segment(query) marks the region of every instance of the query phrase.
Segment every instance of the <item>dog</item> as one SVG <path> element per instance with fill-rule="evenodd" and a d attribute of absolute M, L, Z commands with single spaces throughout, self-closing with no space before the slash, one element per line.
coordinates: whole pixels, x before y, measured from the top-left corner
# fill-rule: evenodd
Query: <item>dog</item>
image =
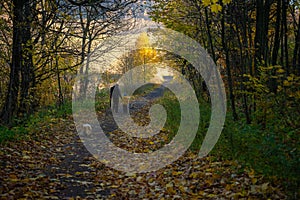
<path fill-rule="evenodd" d="M 92 133 L 92 126 L 89 124 L 82 124 L 82 126 L 80 128 L 79 134 L 83 134 L 88 136 L 89 135 Z"/>

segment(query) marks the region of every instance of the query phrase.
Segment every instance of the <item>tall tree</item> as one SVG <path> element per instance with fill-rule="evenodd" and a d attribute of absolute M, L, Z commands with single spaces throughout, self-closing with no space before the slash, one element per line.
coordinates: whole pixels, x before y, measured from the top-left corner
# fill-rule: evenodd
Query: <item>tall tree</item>
<path fill-rule="evenodd" d="M 281 8 L 282 0 L 277 0 L 276 17 L 275 32 L 274 45 L 272 53 L 272 59 L 271 64 L 276 66 L 278 58 L 278 53 L 280 46 L 280 34 L 281 18 Z"/>
<path fill-rule="evenodd" d="M 12 124 L 13 117 L 22 116 L 27 116 L 32 113 L 37 105 L 35 94 L 35 88 L 49 78 L 56 76 L 60 86 L 60 72 L 77 66 L 82 63 L 83 58 L 92 50 L 92 42 L 96 39 L 104 39 L 100 36 L 109 36 L 115 33 L 123 27 L 126 21 L 125 17 L 130 9 L 130 5 L 136 0 L 124 1 L 74 1 L 62 0 L 56 1 L 16 0 L 12 0 L 5 3 L 8 5 L 6 14 L 13 20 L 12 29 L 12 52 L 9 59 L 10 73 L 5 100 L 0 114 L 1 122 L 5 124 Z M 82 58 L 72 66 L 60 67 L 58 60 L 62 57 L 66 57 L 66 53 L 68 55 L 82 56 Z M 82 46 L 77 47 L 78 38 L 83 40 Z M 62 95 L 61 88 L 58 96 L 61 102 Z M 82 12 L 78 12 L 82 7 L 89 8 Z M 82 24 L 83 35 L 78 26 L 78 24 Z M 89 12 L 89 17 L 80 14 Z M 0 5 L 5 5 L 2 1 Z"/>
<path fill-rule="evenodd" d="M 294 17 L 294 22 L 296 24 L 295 28 L 296 26 L 295 37 L 295 45 L 293 55 L 293 64 L 294 70 L 296 73 L 296 74 L 300 75 L 300 14 L 298 14 L 298 24 L 295 19 Z"/>
<path fill-rule="evenodd" d="M 268 64 L 268 50 L 269 52 L 268 43 L 269 18 L 271 5 L 271 0 L 256 0 L 256 22 L 255 43 L 255 75 L 258 71 L 259 64 L 260 65 L 264 65 Z"/>
<path fill-rule="evenodd" d="M 32 57 L 31 52 L 32 50 L 30 45 L 31 43 L 30 38 L 31 40 L 30 30 L 28 30 L 30 27 L 30 21 L 28 13 L 30 9 L 30 0 L 21 0 L 23 1 L 13 0 L 13 14 L 12 12 L 13 19 L 13 39 L 12 54 L 10 70 L 10 77 L 9 84 L 7 90 L 8 90 L 4 106 L 1 113 L 1 117 L 2 121 L 6 124 L 11 124 L 14 116 L 17 114 L 19 107 L 18 102 L 20 83 L 20 72 L 22 75 L 22 93 L 22 98 L 24 101 L 26 97 L 27 99 L 29 85 L 28 85 L 30 77 L 27 77 L 30 73 L 32 65 Z"/>
<path fill-rule="evenodd" d="M 229 92 L 230 99 L 233 116 L 234 120 L 237 120 L 238 118 L 235 105 L 235 97 L 233 91 L 233 84 L 231 68 L 230 63 L 229 50 L 227 46 L 227 42 L 225 36 L 226 32 L 225 25 L 225 16 L 226 18 L 225 11 L 225 7 L 221 0 L 221 6 L 223 7 L 222 11 L 221 22 L 221 37 L 223 49 L 225 56 L 226 67 L 228 80 Z"/>

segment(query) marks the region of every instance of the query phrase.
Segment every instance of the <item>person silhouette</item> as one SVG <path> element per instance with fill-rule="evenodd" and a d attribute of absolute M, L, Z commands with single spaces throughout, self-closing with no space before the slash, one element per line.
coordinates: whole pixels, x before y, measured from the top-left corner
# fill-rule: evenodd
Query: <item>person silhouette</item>
<path fill-rule="evenodd" d="M 119 99 L 120 98 L 122 99 L 121 93 L 119 87 L 119 85 L 117 84 L 115 85 L 114 86 L 110 88 L 110 105 L 112 108 L 113 112 L 118 113 Z M 112 104 L 111 102 L 112 100 Z"/>

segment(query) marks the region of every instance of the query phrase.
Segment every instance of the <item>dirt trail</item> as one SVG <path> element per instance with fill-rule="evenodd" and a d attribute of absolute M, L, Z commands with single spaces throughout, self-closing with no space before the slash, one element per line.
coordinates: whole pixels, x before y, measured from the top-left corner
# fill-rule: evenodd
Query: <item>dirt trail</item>
<path fill-rule="evenodd" d="M 28 140 L 16 141 L 0 147 L 0 199 L 131 199 L 260 199 L 286 199 L 279 184 L 266 182 L 262 177 L 258 176 L 251 170 L 242 171 L 238 163 L 227 161 L 219 161 L 215 158 L 208 157 L 199 159 L 195 153 L 187 152 L 178 160 L 172 164 L 154 172 L 139 174 L 123 173 L 107 167 L 94 158 L 85 148 L 75 130 L 74 123 L 71 118 L 65 120 L 61 119 L 53 120 L 53 122 L 42 125 L 37 129 L 37 134 L 28 136 Z M 147 140 L 131 138 L 117 128 L 110 112 L 99 114 L 99 120 L 103 129 L 114 144 L 129 151 L 140 152 L 148 152 L 158 150 L 167 139 L 168 131 L 164 130 L 156 136 Z M 133 117 L 137 118 L 142 125 L 147 123 L 148 112 L 151 100 L 161 96 L 164 88 L 159 88 L 130 104 Z"/>

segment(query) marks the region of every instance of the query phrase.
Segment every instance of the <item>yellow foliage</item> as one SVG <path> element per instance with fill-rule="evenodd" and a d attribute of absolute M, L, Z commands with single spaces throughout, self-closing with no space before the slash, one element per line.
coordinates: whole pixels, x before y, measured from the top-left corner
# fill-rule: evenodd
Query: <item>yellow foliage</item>
<path fill-rule="evenodd" d="M 209 1 L 211 0 L 203 0 L 203 5 L 205 6 L 209 6 L 211 2 Z"/>
<path fill-rule="evenodd" d="M 230 0 L 223 0 L 223 4 L 225 4 L 225 5 L 230 3 L 232 1 Z"/>
<path fill-rule="evenodd" d="M 283 85 L 287 87 L 288 86 L 290 86 L 290 83 L 286 80 L 284 80 L 283 83 Z"/>
<path fill-rule="evenodd" d="M 222 6 L 218 4 L 214 4 L 210 6 L 212 7 L 211 8 L 212 12 L 218 13 L 218 12 L 222 10 Z"/>
<path fill-rule="evenodd" d="M 139 37 L 137 39 L 136 44 L 136 48 L 139 49 L 146 48 L 150 47 L 150 41 L 148 36 L 146 32 L 142 32 L 144 33 L 141 33 Z"/>
<path fill-rule="evenodd" d="M 277 73 L 284 73 L 285 71 L 281 68 L 280 67 L 277 71 Z"/>
<path fill-rule="evenodd" d="M 211 11 L 215 13 L 217 13 L 222 10 L 222 6 L 218 3 L 220 1 L 218 0 L 203 0 L 202 2 L 205 7 L 211 6 L 209 7 L 211 7 Z M 222 0 L 222 2 L 224 5 L 228 4 L 233 0 Z"/>

